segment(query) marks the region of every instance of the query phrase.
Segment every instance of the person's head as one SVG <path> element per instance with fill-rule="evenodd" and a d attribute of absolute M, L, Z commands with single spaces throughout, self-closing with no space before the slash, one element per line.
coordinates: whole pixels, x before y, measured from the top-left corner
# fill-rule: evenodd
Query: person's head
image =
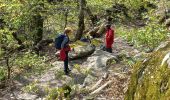
<path fill-rule="evenodd" d="M 66 27 L 64 31 L 65 34 L 69 35 L 72 31 L 73 30 L 69 27 Z"/>
<path fill-rule="evenodd" d="M 110 29 L 111 28 L 111 24 L 107 24 L 105 25 L 106 29 Z"/>

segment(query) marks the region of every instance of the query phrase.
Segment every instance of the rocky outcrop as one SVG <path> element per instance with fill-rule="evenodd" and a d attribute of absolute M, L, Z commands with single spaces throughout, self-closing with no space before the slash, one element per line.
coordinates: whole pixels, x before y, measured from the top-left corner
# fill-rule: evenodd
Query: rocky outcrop
<path fill-rule="evenodd" d="M 101 78 L 106 72 L 107 74 L 107 69 L 109 68 L 111 64 L 115 64 L 117 60 L 117 58 L 113 55 L 112 54 L 105 51 L 100 50 L 96 50 L 90 57 L 88 57 L 87 61 L 83 63 L 83 66 L 85 66 L 86 70 L 90 70 L 91 72 L 92 73 L 88 73 L 90 74 L 86 77 L 84 82 L 83 85 L 87 85 L 85 86 L 92 84 L 96 79 L 96 77 L 100 77 Z"/>
<path fill-rule="evenodd" d="M 137 62 L 133 67 L 134 68 L 131 76 L 131 80 L 128 87 L 128 91 L 127 89 L 125 100 L 138 100 L 142 99 L 149 100 L 165 100 L 170 99 L 169 97 L 170 95 L 170 73 L 169 64 L 170 60 L 170 52 L 169 54 L 170 47 L 168 46 L 169 44 L 169 42 L 165 42 L 156 49 L 156 51 L 149 55 L 145 60 Z"/>

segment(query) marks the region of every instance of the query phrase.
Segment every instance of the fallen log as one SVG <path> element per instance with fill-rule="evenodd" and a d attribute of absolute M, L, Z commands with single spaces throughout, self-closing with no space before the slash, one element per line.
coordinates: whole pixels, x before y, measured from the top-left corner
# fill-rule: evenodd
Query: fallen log
<path fill-rule="evenodd" d="M 90 91 L 92 91 L 100 85 L 100 83 L 108 77 L 108 73 L 105 73 L 103 77 L 98 81 L 97 82 L 91 89 L 90 87 Z"/>
<path fill-rule="evenodd" d="M 99 26 L 95 27 L 88 32 L 86 33 L 89 35 L 93 37 L 100 37 L 104 34 L 106 30 L 105 29 L 105 23 L 103 23 Z"/>
<path fill-rule="evenodd" d="M 89 94 L 91 95 L 96 94 L 100 92 L 102 90 L 113 82 L 113 80 L 110 80 L 103 85 L 94 91 Z"/>
<path fill-rule="evenodd" d="M 46 40 L 42 40 L 38 43 L 36 43 L 38 44 L 33 47 L 33 51 L 34 49 L 38 55 L 39 52 L 40 51 L 44 48 L 43 47 L 48 45 L 49 44 L 54 42 L 53 39 L 47 39 Z"/>

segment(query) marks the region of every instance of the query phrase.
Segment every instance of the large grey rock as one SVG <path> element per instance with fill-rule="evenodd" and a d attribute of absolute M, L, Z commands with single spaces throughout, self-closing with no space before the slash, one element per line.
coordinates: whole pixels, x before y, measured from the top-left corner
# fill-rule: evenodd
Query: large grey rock
<path fill-rule="evenodd" d="M 107 71 L 107 70 L 114 61 L 115 64 L 116 60 L 115 62 L 116 57 L 110 53 L 107 52 L 102 50 L 97 50 L 89 57 L 88 57 L 87 61 L 82 64 L 84 66 L 85 70 L 90 70 L 90 71 L 84 81 L 83 85 L 84 87 L 92 85 L 95 81 L 96 83 L 96 79 L 97 81 L 99 77 L 100 79 Z"/>
<path fill-rule="evenodd" d="M 100 69 L 102 68 L 103 69 L 107 68 L 107 66 L 108 68 L 111 63 L 116 61 L 117 59 L 115 56 L 110 53 L 107 52 L 102 50 L 97 50 L 91 55 L 92 56 L 88 58 L 86 64 L 87 62 L 87 66 L 91 68 Z"/>
<path fill-rule="evenodd" d="M 71 60 L 80 58 L 84 57 L 88 57 L 87 56 L 92 54 L 95 50 L 95 46 L 93 45 L 89 45 L 85 46 L 79 46 L 74 48 L 74 51 L 70 52 L 69 53 L 69 59 Z"/>

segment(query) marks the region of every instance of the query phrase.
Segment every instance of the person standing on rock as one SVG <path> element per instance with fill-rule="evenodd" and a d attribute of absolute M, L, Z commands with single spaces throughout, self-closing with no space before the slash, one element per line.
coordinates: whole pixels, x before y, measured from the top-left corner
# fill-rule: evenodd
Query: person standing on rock
<path fill-rule="evenodd" d="M 60 60 L 64 61 L 64 71 L 67 76 L 71 70 L 68 68 L 68 54 L 71 49 L 69 45 L 70 39 L 69 40 L 69 36 L 72 32 L 72 29 L 69 27 L 67 27 L 66 29 L 65 27 L 64 34 L 59 34 L 59 36 L 57 36 L 56 40 L 55 38 L 55 45 L 56 49 L 59 49 L 60 50 L 59 54 L 60 56 Z"/>
<path fill-rule="evenodd" d="M 105 50 L 108 52 L 112 53 L 112 45 L 114 41 L 114 31 L 111 27 L 111 24 L 109 23 L 106 24 L 106 28 L 105 41 Z"/>

